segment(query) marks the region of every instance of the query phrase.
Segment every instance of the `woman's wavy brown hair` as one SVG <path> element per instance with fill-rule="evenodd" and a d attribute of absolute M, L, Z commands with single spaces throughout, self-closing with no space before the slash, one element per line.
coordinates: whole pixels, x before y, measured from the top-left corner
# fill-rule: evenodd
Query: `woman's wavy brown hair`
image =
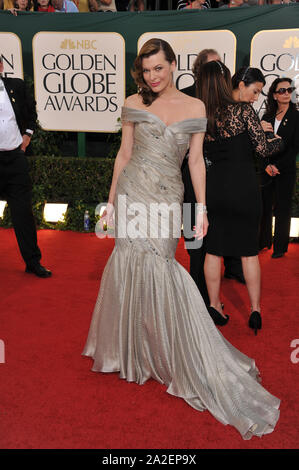
<path fill-rule="evenodd" d="M 215 118 L 219 116 L 220 120 L 224 120 L 227 109 L 227 105 L 232 104 L 236 104 L 232 97 L 232 84 L 230 71 L 221 61 L 211 61 L 201 66 L 199 85 L 198 92 L 199 90 L 199 98 L 205 103 L 208 122 L 207 129 L 207 133 L 214 137 L 215 131 Z"/>
<path fill-rule="evenodd" d="M 138 88 L 138 92 L 141 96 L 144 104 L 147 106 L 151 105 L 154 100 L 158 97 L 158 94 L 152 91 L 150 87 L 148 86 L 144 80 L 143 73 L 143 68 L 142 63 L 144 58 L 147 58 L 163 50 L 166 59 L 170 64 L 174 62 L 176 63 L 176 57 L 173 50 L 169 44 L 169 43 L 161 39 L 154 38 L 147 41 L 142 47 L 139 53 L 134 62 L 133 70 L 131 70 L 131 74 Z"/>

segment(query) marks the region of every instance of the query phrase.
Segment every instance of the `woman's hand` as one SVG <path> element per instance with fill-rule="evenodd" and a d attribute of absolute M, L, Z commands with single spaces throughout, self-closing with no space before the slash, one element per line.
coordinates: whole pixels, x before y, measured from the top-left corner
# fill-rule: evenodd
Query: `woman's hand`
<path fill-rule="evenodd" d="M 202 210 L 198 210 L 197 213 L 196 222 L 196 226 L 192 227 L 195 231 L 195 239 L 201 239 L 205 237 L 203 236 L 206 236 L 208 230 L 208 226 L 209 224 L 207 216 L 207 212 Z"/>
<path fill-rule="evenodd" d="M 265 170 L 269 176 L 273 177 L 280 173 L 278 169 L 275 165 L 271 164 L 269 164 L 266 168 Z"/>
<path fill-rule="evenodd" d="M 274 133 L 274 130 L 272 124 L 266 121 L 262 120 L 261 123 L 262 127 L 265 133 L 266 132 L 270 132 Z"/>
<path fill-rule="evenodd" d="M 15 8 L 11 8 L 7 10 L 9 11 L 15 16 L 17 16 L 17 11 L 19 10 Z"/>
<path fill-rule="evenodd" d="M 114 208 L 113 204 L 109 203 L 108 203 L 101 217 L 99 222 L 101 230 L 106 231 L 107 231 L 108 228 L 114 228 Z"/>

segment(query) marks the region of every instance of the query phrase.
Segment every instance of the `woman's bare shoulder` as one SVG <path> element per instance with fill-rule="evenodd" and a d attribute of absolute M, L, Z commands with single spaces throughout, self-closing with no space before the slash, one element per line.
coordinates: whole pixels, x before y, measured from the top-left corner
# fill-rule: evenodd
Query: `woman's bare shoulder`
<path fill-rule="evenodd" d="M 137 109 L 142 107 L 142 99 L 140 95 L 136 93 L 136 94 L 131 95 L 126 98 L 124 104 L 125 107 L 137 108 Z"/>
<path fill-rule="evenodd" d="M 205 105 L 201 99 L 200 101 L 200 99 L 183 94 L 184 96 L 184 100 L 186 104 L 187 107 L 188 105 L 188 112 L 192 115 L 191 117 L 197 118 L 206 117 L 206 110 Z"/>

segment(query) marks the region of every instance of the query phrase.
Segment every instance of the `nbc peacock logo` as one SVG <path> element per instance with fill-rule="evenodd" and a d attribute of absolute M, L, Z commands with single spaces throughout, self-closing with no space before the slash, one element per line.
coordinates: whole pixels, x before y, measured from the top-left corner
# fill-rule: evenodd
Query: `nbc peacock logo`
<path fill-rule="evenodd" d="M 60 48 L 63 49 L 73 49 L 77 48 L 75 46 L 75 42 L 70 39 L 64 39 L 61 43 Z"/>
<path fill-rule="evenodd" d="M 295 48 L 299 48 L 299 38 L 296 36 L 290 36 L 289 38 L 285 39 L 285 41 L 283 45 L 283 48 L 288 48 L 286 49 Z"/>
<path fill-rule="evenodd" d="M 69 50 L 91 50 L 89 49 L 95 50 L 97 49 L 96 40 L 84 39 L 78 40 L 73 40 L 69 38 L 65 38 L 61 43 L 60 45 L 60 49 Z"/>

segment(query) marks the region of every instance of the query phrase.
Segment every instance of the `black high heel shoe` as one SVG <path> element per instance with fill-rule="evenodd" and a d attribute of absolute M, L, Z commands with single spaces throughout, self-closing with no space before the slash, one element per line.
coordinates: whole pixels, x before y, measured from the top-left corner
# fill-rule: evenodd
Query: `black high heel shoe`
<path fill-rule="evenodd" d="M 261 317 L 260 312 L 256 311 L 253 311 L 250 316 L 249 321 L 248 323 L 249 327 L 253 329 L 255 333 L 256 336 L 257 334 L 257 330 L 261 329 L 262 327 L 262 321 Z"/>
<path fill-rule="evenodd" d="M 224 317 L 214 308 L 210 306 L 208 307 L 208 311 L 211 317 L 216 325 L 223 326 L 227 323 L 229 319 L 229 315 L 226 315 L 226 317 Z"/>

